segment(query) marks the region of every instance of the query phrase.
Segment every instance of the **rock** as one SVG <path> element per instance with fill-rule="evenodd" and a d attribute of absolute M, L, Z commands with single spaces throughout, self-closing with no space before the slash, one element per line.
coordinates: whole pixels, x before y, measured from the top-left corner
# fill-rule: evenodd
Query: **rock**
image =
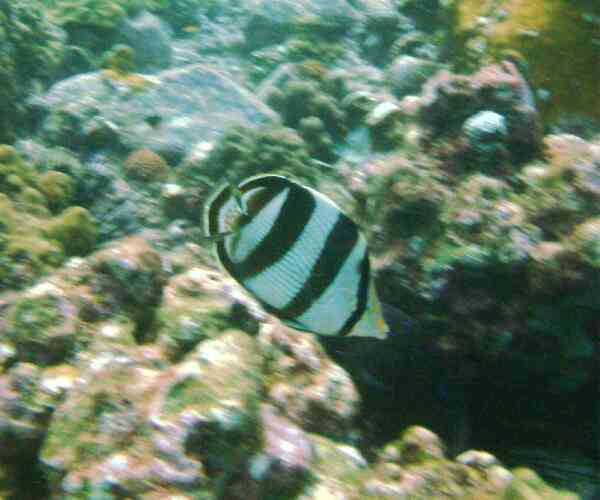
<path fill-rule="evenodd" d="M 555 489 L 546 484 L 534 471 L 524 468 L 518 468 L 513 470 L 514 479 L 506 491 L 507 498 L 513 498 L 519 500 L 577 500 L 578 496 L 574 493 L 564 492 Z"/>
<path fill-rule="evenodd" d="M 220 136 L 231 124 L 239 122 L 258 124 L 274 119 L 274 113 L 245 90 L 218 72 L 204 65 L 199 64 L 166 71 L 150 76 L 133 74 L 120 76 L 107 71 L 78 75 L 57 83 L 43 96 L 32 99 L 32 103 L 47 114 L 41 129 L 49 142 L 70 147 L 93 147 L 96 139 L 93 134 L 94 124 L 100 121 L 110 126 L 113 139 L 104 141 L 101 147 L 117 150 L 123 146 L 130 150 L 149 149 L 162 156 L 169 162 L 175 163 L 189 152 L 198 141 L 211 141 Z"/>
<path fill-rule="evenodd" d="M 165 287 L 161 306 L 157 313 L 160 326 L 158 334 L 158 342 L 164 349 L 169 359 L 179 360 L 199 343 L 207 339 L 215 338 L 224 330 L 230 328 L 241 328 L 253 335 L 258 331 L 258 320 L 264 320 L 266 315 L 254 300 L 249 297 L 233 279 L 213 270 L 198 266 L 194 266 L 186 271 L 170 278 Z"/>
<path fill-rule="evenodd" d="M 570 242 L 579 259 L 583 262 L 595 268 L 600 268 L 600 218 L 593 218 L 585 221 L 581 224 L 575 227 Z"/>
<path fill-rule="evenodd" d="M 496 112 L 484 110 L 477 113 L 466 120 L 463 126 L 463 130 L 469 142 L 470 147 L 478 154 L 478 158 L 488 162 L 492 161 L 501 154 L 508 136 L 508 128 L 506 120 L 504 116 Z"/>
<path fill-rule="evenodd" d="M 347 32 L 351 27 L 355 18 L 355 13 L 346 0 L 304 0 L 300 1 L 286 0 L 281 0 L 277 2 L 270 2 L 266 0 L 257 1 L 249 16 L 245 30 L 245 44 L 248 51 L 259 49 L 266 46 L 282 42 L 292 33 L 294 28 L 304 23 L 311 23 L 335 32 Z"/>
<path fill-rule="evenodd" d="M 116 310 L 120 310 L 131 316 L 137 322 L 139 339 L 143 339 L 147 333 L 146 330 L 153 320 L 155 311 L 161 300 L 165 277 L 162 268 L 160 255 L 141 237 L 133 236 L 116 243 L 96 253 L 91 256 L 91 266 L 95 272 L 94 281 L 98 291 L 102 290 L 107 296 L 106 300 L 111 303 Z"/>
<path fill-rule="evenodd" d="M 78 382 L 54 416 L 41 455 L 41 459 L 49 474 L 50 482 L 56 491 L 72 494 L 82 491 L 90 482 L 93 489 L 110 486 L 116 484 L 129 490 L 135 488 L 143 490 L 149 488 L 139 484 L 145 478 L 149 479 L 153 457 L 144 453 L 144 460 L 132 462 L 128 452 L 138 450 L 144 445 L 143 433 L 150 432 L 143 404 L 155 390 L 154 384 L 159 372 L 138 358 L 122 354 L 116 355 L 105 351 L 102 356 L 96 356 L 82 372 Z"/>
<path fill-rule="evenodd" d="M 142 11 L 136 17 L 126 19 L 119 31 L 119 36 L 130 46 L 135 50 L 135 66 L 138 71 L 144 73 L 151 73 L 166 69 L 170 66 L 172 57 L 171 38 L 168 28 L 159 18 L 146 11 Z"/>
<path fill-rule="evenodd" d="M 390 243 L 405 238 L 427 238 L 437 224 L 444 205 L 448 200 L 450 192 L 445 183 L 445 174 L 424 164 L 418 165 L 412 162 L 403 154 L 388 154 L 365 162 L 360 166 L 344 173 L 353 193 L 360 198 L 365 197 L 373 201 L 368 206 L 368 213 L 361 216 L 365 219 L 358 218 L 359 213 L 356 209 L 354 215 L 355 220 L 362 221 L 371 242 L 370 247 L 374 253 L 378 253 Z M 390 108 L 391 118 L 397 115 L 397 111 Z M 374 224 L 367 222 L 375 220 L 379 223 Z"/>
<path fill-rule="evenodd" d="M 282 495 L 289 494 L 300 489 L 309 477 L 314 460 L 313 446 L 308 436 L 297 426 L 286 418 L 278 415 L 274 408 L 264 404 L 261 408 L 261 417 L 264 439 L 264 447 L 261 453 L 252 458 L 249 471 L 252 478 L 259 483 L 259 490 L 270 495 L 277 491 Z"/>
<path fill-rule="evenodd" d="M 443 444 L 437 435 L 425 428 L 417 426 L 413 426 L 406 430 L 398 441 L 386 446 L 382 452 L 381 459 L 387 462 L 396 463 L 400 465 L 407 465 L 425 461 L 431 459 L 444 459 Z"/>
<path fill-rule="evenodd" d="M 16 355 L 19 360 L 34 362 L 42 366 L 61 363 L 70 357 L 77 348 L 81 348 L 87 341 L 86 337 L 80 330 L 78 326 L 78 308 L 64 290 L 48 281 L 42 281 L 35 286 L 25 291 L 14 304 L 9 313 L 10 320 L 6 326 L 6 338 L 11 341 L 16 349 Z"/>
<path fill-rule="evenodd" d="M 44 406 L 44 398 L 40 390 L 40 369 L 31 363 L 18 363 L 6 373 L 0 376 L 0 438 L 4 444 L 0 452 L 0 459 L 4 462 L 9 462 L 28 457 L 34 457 L 40 446 L 45 434 L 45 423 L 51 412 L 51 406 Z"/>
<path fill-rule="evenodd" d="M 261 360 L 255 341 L 242 332 L 230 330 L 218 338 L 202 342 L 164 377 L 150 404 L 149 418 L 154 429 L 152 440 L 157 451 L 173 467 L 186 467 L 190 474 L 194 474 L 201 480 L 203 476 L 213 481 L 226 480 L 227 471 L 231 467 L 239 467 L 248 461 L 257 451 L 259 432 L 257 412 L 261 386 L 260 372 Z"/>
<path fill-rule="evenodd" d="M 462 453 L 456 457 L 456 461 L 473 467 L 486 469 L 494 466 L 499 465 L 498 459 L 493 455 L 487 452 L 478 450 L 469 450 Z"/>
<path fill-rule="evenodd" d="M 402 98 L 408 95 L 419 94 L 423 85 L 438 69 L 438 65 L 428 60 L 406 55 L 403 55 L 396 58 L 387 68 L 387 75 L 388 81 L 394 93 L 398 98 Z"/>
<path fill-rule="evenodd" d="M 353 420 L 357 413 L 360 399 L 351 379 L 345 370 L 325 357 L 325 353 L 313 337 L 296 332 L 280 324 L 267 324 L 262 328 L 259 340 L 269 355 L 271 361 L 268 370 L 272 373 L 271 384 L 268 390 L 270 402 L 304 430 L 339 439 L 347 435 L 351 428 Z"/>
<path fill-rule="evenodd" d="M 373 468 L 364 475 L 362 483 L 363 493 L 378 498 L 429 498 L 433 491 L 438 492 L 443 491 L 448 497 L 506 499 L 513 480 L 511 472 L 501 466 L 495 458 L 488 453 L 471 450 L 460 455 L 453 461 L 445 458 L 440 439 L 432 432 L 422 427 L 413 426 L 406 430 L 401 438 L 385 446 Z"/>
<path fill-rule="evenodd" d="M 503 116 L 506 121 L 507 132 L 506 146 L 514 161 L 521 162 L 530 159 L 541 151 L 541 124 L 531 89 L 514 64 L 506 61 L 500 64 L 487 66 L 470 76 L 456 75 L 444 70 L 438 72 L 426 82 L 422 92 L 419 112 L 421 123 L 429 129 L 433 138 L 446 137 L 456 133 L 467 119 L 479 112 L 490 111 Z"/>
<path fill-rule="evenodd" d="M 357 449 L 349 445 L 340 443 L 316 434 L 310 435 L 316 459 L 311 469 L 312 475 L 311 480 L 298 498 L 300 500 L 324 499 L 331 500 L 339 500 L 349 498 L 362 498 L 361 485 L 368 471 L 365 460 Z"/>
<path fill-rule="evenodd" d="M 358 11 L 365 14 L 370 18 L 392 18 L 397 15 L 396 6 L 394 0 L 356 0 L 351 2 L 354 8 Z"/>

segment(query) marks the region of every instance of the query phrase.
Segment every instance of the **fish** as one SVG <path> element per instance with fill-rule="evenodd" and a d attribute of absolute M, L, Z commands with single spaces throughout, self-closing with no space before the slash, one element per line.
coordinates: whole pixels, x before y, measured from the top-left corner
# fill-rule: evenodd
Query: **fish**
<path fill-rule="evenodd" d="M 388 331 L 374 285 L 366 240 L 355 223 L 330 199 L 322 193 L 283 176 L 267 174 L 248 178 L 236 185 L 230 182 L 218 189 L 207 201 L 204 213 L 204 229 L 207 239 L 215 245 L 216 256 L 222 267 L 270 313 L 291 328 L 320 335 L 361 336 L 382 339 L 387 337 Z"/>

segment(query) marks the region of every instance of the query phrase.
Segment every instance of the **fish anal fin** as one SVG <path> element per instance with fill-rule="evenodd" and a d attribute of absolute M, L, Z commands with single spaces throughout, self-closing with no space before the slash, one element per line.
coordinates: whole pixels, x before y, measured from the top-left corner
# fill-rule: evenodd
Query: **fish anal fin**
<path fill-rule="evenodd" d="M 280 319 L 281 322 L 287 326 L 297 330 L 303 331 L 307 331 L 305 326 L 298 322 L 294 320 L 286 319 Z"/>

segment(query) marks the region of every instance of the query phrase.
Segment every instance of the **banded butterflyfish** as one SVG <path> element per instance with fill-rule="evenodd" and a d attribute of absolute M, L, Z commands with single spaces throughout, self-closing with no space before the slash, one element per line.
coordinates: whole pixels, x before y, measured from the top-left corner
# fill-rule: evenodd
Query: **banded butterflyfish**
<path fill-rule="evenodd" d="M 315 190 L 281 176 L 262 175 L 249 178 L 237 185 L 227 184 L 218 190 L 207 202 L 204 217 L 205 231 L 208 239 L 214 242 L 218 259 L 226 271 L 238 282 L 270 313 L 292 328 L 322 335 L 347 335 L 385 338 L 387 330 L 371 274 L 367 243 L 354 222 L 342 212 L 332 200 Z"/>

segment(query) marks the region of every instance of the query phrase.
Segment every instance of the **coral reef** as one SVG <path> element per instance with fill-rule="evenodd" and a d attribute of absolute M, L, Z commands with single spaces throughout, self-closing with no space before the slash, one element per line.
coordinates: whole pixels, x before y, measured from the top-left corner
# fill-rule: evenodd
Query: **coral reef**
<path fill-rule="evenodd" d="M 21 0 L 0 3 L 0 138 L 0 147 L 0 442 L 0 497 L 87 499 L 92 498 L 283 500 L 398 498 L 559 499 L 588 498 L 597 488 L 597 406 L 600 257 L 600 143 L 589 85 L 598 71 L 586 69 L 597 50 L 598 8 L 580 1 L 570 6 L 534 1 L 344 0 L 225 1 L 221 0 Z M 390 331 L 387 340 L 315 336 L 290 329 L 262 309 L 232 278 L 217 270 L 201 222 L 205 202 L 219 184 L 270 172 L 288 176 L 325 193 L 360 225 L 369 245 L 371 268 Z M 558 67 L 557 51 L 567 47 L 573 56 Z M 564 88 L 582 90 L 567 103 Z"/>
<path fill-rule="evenodd" d="M 198 266 L 196 258 L 185 264 L 183 272 L 174 275 L 164 291 L 164 309 L 186 308 L 198 316 L 221 313 L 220 325 L 210 331 L 200 323 L 196 328 L 206 333 L 181 344 L 180 327 L 171 320 L 163 322 L 157 343 L 137 345 L 131 321 L 136 316 L 130 308 L 105 308 L 103 315 L 91 314 L 91 308 L 116 302 L 114 296 L 126 297 L 129 282 L 116 281 L 118 292 L 98 286 L 105 271 L 96 264 L 105 255 L 132 251 L 135 245 L 123 243 L 78 262 L 31 289 L 14 302 L 12 316 L 29 319 L 10 322 L 20 327 L 15 355 L 20 361 L 0 377 L 0 417 L 6 437 L 15 436 L 15 448 L 2 450 L 3 458 L 39 453 L 47 479 L 50 498 L 98 495 L 183 495 L 236 498 L 311 498 L 323 494 L 343 494 L 350 498 L 383 498 L 400 493 L 421 499 L 433 490 L 477 498 L 502 498 L 514 489 L 556 494 L 529 470 L 508 471 L 492 455 L 472 450 L 450 461 L 438 436 L 423 427 L 408 428 L 401 437 L 381 448 L 371 467 L 358 449 L 344 442 L 350 435 L 360 400 L 349 376 L 326 356 L 313 336 L 298 334 L 268 318 L 230 280 Z M 58 317 L 67 313 L 78 321 L 77 348 L 53 359 L 44 357 L 52 366 L 43 368 L 27 363 L 32 341 L 25 328 L 65 333 L 65 322 Z M 38 352 L 38 356 L 60 353 L 55 337 Z M 262 329 L 258 338 L 230 327 L 236 323 L 254 331 L 259 320 Z M 250 322 L 240 322 L 240 304 L 255 318 Z"/>
<path fill-rule="evenodd" d="M 347 119 L 341 101 L 345 94 L 343 81 L 330 72 L 318 60 L 308 59 L 290 69 L 290 78 L 280 86 L 272 89 L 267 96 L 267 101 L 281 115 L 284 125 L 296 129 L 307 143 L 312 156 L 325 161 L 330 161 L 336 158 L 332 150 L 334 141 L 341 139 L 347 130 Z"/>
<path fill-rule="evenodd" d="M 474 498 L 503 498 L 510 490 L 556 493 L 527 470 L 510 472 L 490 454 L 471 451 L 452 461 L 446 458 L 441 440 L 429 430 L 418 427 L 407 429 L 400 438 L 381 448 L 372 466 L 348 440 L 352 437 L 361 399 L 348 373 L 329 358 L 314 337 L 290 330 L 269 317 L 230 279 L 201 265 L 199 249 L 167 254 L 161 259 L 141 238 L 129 238 L 83 259 L 76 259 L 44 281 L 13 299 L 2 332 L 15 349 L 2 347 L 11 356 L 10 369 L 0 376 L 0 417 L 4 434 L 16 447 L 2 450 L 5 460 L 17 453 L 40 456 L 50 498 L 102 495 L 157 496 L 225 496 L 229 498 L 310 498 L 325 494 L 342 494 L 349 498 L 380 498 L 400 493 L 422 499 L 431 491 L 444 491 Z M 140 311 L 159 318 L 155 324 L 140 321 Z M 174 273 L 164 286 L 161 267 L 172 268 Z"/>

